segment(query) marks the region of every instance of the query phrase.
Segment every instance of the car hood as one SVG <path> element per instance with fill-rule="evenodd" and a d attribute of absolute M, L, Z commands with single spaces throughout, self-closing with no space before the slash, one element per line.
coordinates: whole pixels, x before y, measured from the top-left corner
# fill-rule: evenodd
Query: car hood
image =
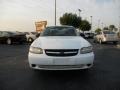
<path fill-rule="evenodd" d="M 81 47 L 85 47 L 90 46 L 90 43 L 81 37 L 79 36 L 69 36 L 71 37 L 65 36 L 58 36 L 60 37 L 54 36 L 50 36 L 52 37 L 49 36 L 47 37 L 40 37 L 34 41 L 31 45 L 31 46 L 36 47 L 38 47 L 44 49 L 80 49 Z"/>

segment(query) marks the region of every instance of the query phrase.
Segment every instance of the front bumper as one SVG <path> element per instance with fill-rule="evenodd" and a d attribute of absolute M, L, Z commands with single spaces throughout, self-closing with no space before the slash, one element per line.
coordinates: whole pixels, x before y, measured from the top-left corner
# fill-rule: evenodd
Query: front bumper
<path fill-rule="evenodd" d="M 84 54 L 80 54 L 75 56 L 63 57 L 56 57 L 48 56 L 44 54 L 37 54 L 29 53 L 28 60 L 29 58 L 29 64 L 31 68 L 35 69 L 50 70 L 68 70 L 81 69 L 85 69 L 89 68 L 93 66 L 94 56 L 94 54 L 92 53 Z"/>

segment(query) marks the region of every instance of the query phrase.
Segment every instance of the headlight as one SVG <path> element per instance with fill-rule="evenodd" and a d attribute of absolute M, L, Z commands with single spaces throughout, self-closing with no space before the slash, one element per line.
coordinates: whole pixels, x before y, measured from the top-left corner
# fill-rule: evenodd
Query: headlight
<path fill-rule="evenodd" d="M 41 48 L 33 47 L 31 46 L 29 50 L 29 52 L 37 54 L 43 54 L 43 50 Z"/>
<path fill-rule="evenodd" d="M 85 47 L 81 48 L 80 53 L 83 54 L 93 52 L 93 47 L 91 46 L 87 47 Z"/>

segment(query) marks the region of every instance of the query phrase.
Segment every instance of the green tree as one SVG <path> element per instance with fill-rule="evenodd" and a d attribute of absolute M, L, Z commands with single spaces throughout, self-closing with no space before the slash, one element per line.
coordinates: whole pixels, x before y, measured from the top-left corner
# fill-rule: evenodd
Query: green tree
<path fill-rule="evenodd" d="M 62 17 L 60 17 L 60 24 L 63 25 L 68 25 L 76 27 L 74 28 L 79 28 L 79 26 L 81 22 L 81 18 L 79 17 L 75 14 L 69 13 L 65 13 L 65 15 L 64 13 Z"/>
<path fill-rule="evenodd" d="M 109 28 L 108 27 L 104 27 L 103 30 L 109 30 Z"/>
<path fill-rule="evenodd" d="M 116 28 L 115 25 L 110 25 L 109 28 L 110 31 L 112 31 Z"/>
<path fill-rule="evenodd" d="M 91 28 L 91 24 L 86 20 L 82 20 L 82 22 L 80 24 L 79 29 L 83 31 L 84 32 L 85 31 L 89 31 Z"/>
<path fill-rule="evenodd" d="M 100 33 L 98 32 L 103 31 L 99 28 L 98 27 L 95 31 L 95 33 Z"/>

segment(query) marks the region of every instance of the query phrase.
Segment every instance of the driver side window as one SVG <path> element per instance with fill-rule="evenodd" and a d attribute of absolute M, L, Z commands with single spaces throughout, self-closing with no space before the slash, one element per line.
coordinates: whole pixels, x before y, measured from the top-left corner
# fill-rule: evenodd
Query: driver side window
<path fill-rule="evenodd" d="M 7 36 L 10 35 L 6 32 L 5 32 L 1 35 L 3 36 Z"/>
<path fill-rule="evenodd" d="M 0 31 L 0 37 L 3 37 L 3 32 Z"/>
<path fill-rule="evenodd" d="M 1 36 L 1 31 L 0 33 L 0 38 Z"/>

